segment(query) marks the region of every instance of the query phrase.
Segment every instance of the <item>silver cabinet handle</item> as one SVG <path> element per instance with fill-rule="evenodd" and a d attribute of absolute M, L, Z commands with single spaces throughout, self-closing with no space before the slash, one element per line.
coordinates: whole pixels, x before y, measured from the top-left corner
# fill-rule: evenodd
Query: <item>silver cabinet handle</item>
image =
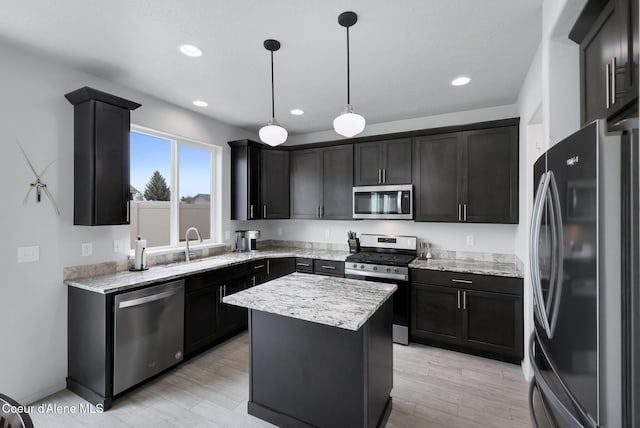
<path fill-rule="evenodd" d="M 265 267 L 265 266 L 263 263 L 262 265 L 258 265 L 253 267 L 254 270 L 257 270 Z"/>
<path fill-rule="evenodd" d="M 472 280 L 456 279 L 452 279 L 452 282 L 460 283 L 471 284 L 474 282 Z"/>
<path fill-rule="evenodd" d="M 222 303 L 223 299 L 223 290 L 221 285 L 218 290 L 219 300 L 220 303 Z"/>
<path fill-rule="evenodd" d="M 252 276 L 252 286 L 255 287 L 256 285 L 256 276 L 254 276 L 256 275 Z"/>
<path fill-rule="evenodd" d="M 460 290 L 457 290 L 457 308 L 460 309 Z"/>
<path fill-rule="evenodd" d="M 310 267 L 310 264 L 308 263 L 303 263 L 299 262 L 295 264 L 298 266 L 309 267 Z"/>
<path fill-rule="evenodd" d="M 127 200 L 126 215 L 126 222 L 129 223 L 130 223 L 130 215 L 131 205 L 130 200 Z"/>
<path fill-rule="evenodd" d="M 267 260 L 267 275 L 271 274 L 270 273 L 270 260 Z"/>
<path fill-rule="evenodd" d="M 265 203 L 263 206 L 263 218 L 266 219 L 267 217 L 267 206 Z"/>
<path fill-rule="evenodd" d="M 463 207 L 464 216 L 463 216 L 465 223 L 467 220 L 467 204 L 464 204 Z"/>
<path fill-rule="evenodd" d="M 336 268 L 337 267 L 325 265 L 320 266 L 324 269 L 335 270 Z"/>
<path fill-rule="evenodd" d="M 254 205 L 252 204 L 250 205 L 250 209 L 249 218 L 252 219 L 253 219 L 254 215 Z"/>
<path fill-rule="evenodd" d="M 460 204 L 458 204 L 458 221 L 462 221 L 462 205 Z"/>
<path fill-rule="evenodd" d="M 611 106 L 611 92 L 610 88 L 611 84 L 611 78 L 610 76 L 611 72 L 610 67 L 611 69 L 610 64 L 606 64 L 605 67 L 605 80 L 606 102 L 606 107 L 608 110 Z"/>
<path fill-rule="evenodd" d="M 323 218 L 324 216 L 324 205 L 321 205 L 320 208 L 320 218 Z"/>
<path fill-rule="evenodd" d="M 466 291 L 463 291 L 463 310 L 466 310 Z"/>
<path fill-rule="evenodd" d="M 379 183 L 382 183 L 382 169 L 379 169 L 378 172 L 378 179 Z"/>
<path fill-rule="evenodd" d="M 611 103 L 612 105 L 616 103 L 616 73 L 617 69 L 616 64 L 616 57 L 614 56 L 611 61 Z"/>
<path fill-rule="evenodd" d="M 386 168 L 382 170 L 383 178 L 383 183 L 386 183 Z"/>

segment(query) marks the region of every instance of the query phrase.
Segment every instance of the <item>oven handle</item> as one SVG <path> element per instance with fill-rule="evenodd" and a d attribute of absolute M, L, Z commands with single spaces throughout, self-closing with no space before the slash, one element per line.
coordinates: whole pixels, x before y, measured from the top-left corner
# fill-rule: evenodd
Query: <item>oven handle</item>
<path fill-rule="evenodd" d="M 372 277 L 384 279 L 395 280 L 408 281 L 408 275 L 406 274 L 379 273 L 375 272 L 366 272 L 355 270 L 349 269 L 345 269 L 345 275 L 352 275 L 362 277 Z"/>

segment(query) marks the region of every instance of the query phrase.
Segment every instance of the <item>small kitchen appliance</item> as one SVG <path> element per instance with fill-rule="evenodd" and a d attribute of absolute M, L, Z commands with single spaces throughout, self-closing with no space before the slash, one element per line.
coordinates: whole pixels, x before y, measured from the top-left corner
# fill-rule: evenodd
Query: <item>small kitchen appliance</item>
<path fill-rule="evenodd" d="M 260 237 L 260 230 L 250 230 L 246 232 L 247 242 L 248 240 L 248 246 L 250 251 L 256 251 L 257 249 L 257 241 Z"/>
<path fill-rule="evenodd" d="M 235 251 L 238 252 L 255 251 L 257 248 L 257 241 L 260 237 L 260 230 L 235 230 Z"/>
<path fill-rule="evenodd" d="M 393 296 L 393 342 L 408 345 L 410 303 L 409 270 L 409 263 L 417 256 L 417 237 L 411 236 L 360 234 L 361 251 L 347 257 L 345 261 L 345 276 L 348 278 L 391 283 L 396 284 L 398 288 Z"/>

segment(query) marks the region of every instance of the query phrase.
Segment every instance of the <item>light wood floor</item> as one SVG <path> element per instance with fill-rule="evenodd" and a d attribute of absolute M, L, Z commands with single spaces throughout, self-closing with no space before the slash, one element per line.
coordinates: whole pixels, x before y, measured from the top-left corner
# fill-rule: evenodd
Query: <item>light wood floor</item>
<path fill-rule="evenodd" d="M 387 427 L 503 427 L 507 428 L 530 427 L 527 400 L 527 385 L 518 366 L 425 346 L 413 344 L 409 346 L 394 345 L 394 368 L 393 409 Z M 244 333 L 206 352 L 160 377 L 135 389 L 117 400 L 109 411 L 100 414 L 76 413 L 49 414 L 31 413 L 35 427 L 109 427 L 234 427 L 267 427 L 271 425 L 247 414 L 248 384 L 248 335 Z M 79 407 L 83 400 L 65 389 L 33 405 L 50 404 Z"/>

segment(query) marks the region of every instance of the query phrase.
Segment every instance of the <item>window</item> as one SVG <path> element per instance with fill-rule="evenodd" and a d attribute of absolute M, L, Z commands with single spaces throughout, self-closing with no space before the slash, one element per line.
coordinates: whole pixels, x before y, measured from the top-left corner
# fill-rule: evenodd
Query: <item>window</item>
<path fill-rule="evenodd" d="M 217 206 L 218 193 L 215 189 L 215 173 L 219 169 L 214 167 L 219 148 L 212 146 L 140 127 L 133 127 L 130 137 L 131 227 L 131 247 L 138 236 L 147 239 L 147 247 L 175 247 L 185 240 L 185 231 L 190 227 L 196 227 L 200 233 L 201 238 L 209 242 L 217 242 L 218 218 L 214 213 Z"/>

